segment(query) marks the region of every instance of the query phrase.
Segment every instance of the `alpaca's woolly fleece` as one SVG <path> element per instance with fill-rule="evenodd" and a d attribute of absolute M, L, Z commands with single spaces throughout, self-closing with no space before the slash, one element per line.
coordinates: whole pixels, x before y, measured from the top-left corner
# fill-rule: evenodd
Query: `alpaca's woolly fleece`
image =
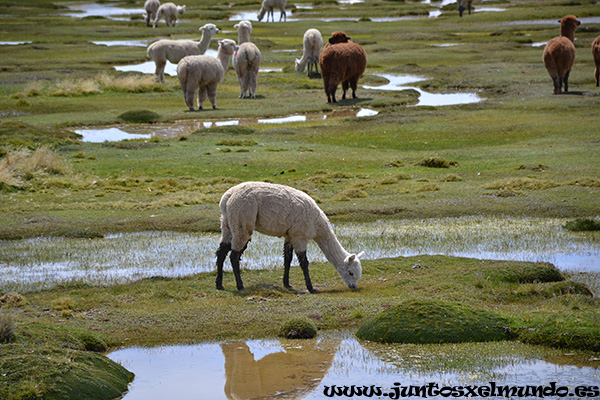
<path fill-rule="evenodd" d="M 358 79 L 361 77 L 366 67 L 367 61 L 366 53 L 360 45 L 351 41 L 338 41 L 341 40 L 349 40 L 350 38 L 342 32 L 336 32 L 325 46 L 320 56 L 319 62 L 323 79 L 324 87 L 328 102 L 336 103 L 335 93 L 338 85 L 342 81 L 343 94 L 342 99 L 346 99 L 346 93 L 349 87 L 352 89 L 352 97 L 356 99 L 356 91 Z"/>
<path fill-rule="evenodd" d="M 230 59 L 237 47 L 234 40 L 224 39 L 219 42 L 217 58 L 205 55 L 198 55 L 186 56 L 178 63 L 177 72 L 186 105 L 193 111 L 194 109 L 194 98 L 196 90 L 198 90 L 198 109 L 202 109 L 204 101 L 208 97 L 212 105 L 213 109 L 217 109 L 216 100 L 217 87 L 223 79 L 229 64 Z"/>
<path fill-rule="evenodd" d="M 334 266 L 348 287 L 355 288 L 362 272 L 359 255 L 351 254 L 344 250 L 335 235 L 327 217 L 310 196 L 303 192 L 288 186 L 261 182 L 245 182 L 231 188 L 224 193 L 219 204 L 221 215 L 221 234 L 219 250 L 217 252 L 217 265 L 218 269 L 217 288 L 222 289 L 222 272 L 223 262 L 227 254 L 231 250 L 232 265 L 236 278 L 238 290 L 243 288 L 239 271 L 239 258 L 249 243 L 253 230 L 271 236 L 283 237 L 285 242 L 284 247 L 285 261 L 284 286 L 289 287 L 289 267 L 293 248 L 301 264 L 309 291 L 314 292 L 308 272 L 308 262 L 306 258 L 307 242 L 314 239 L 327 258 Z"/>
<path fill-rule="evenodd" d="M 266 12 L 267 16 L 266 22 L 269 22 L 269 14 L 271 17 L 274 23 L 274 8 L 277 7 L 279 8 L 281 13 L 279 21 L 283 20 L 287 21 L 287 18 L 285 8 L 287 0 L 263 0 L 261 7 L 258 13 L 258 21 L 261 22 Z"/>
<path fill-rule="evenodd" d="M 471 14 L 472 8 L 472 4 L 473 0 L 458 0 L 458 4 L 459 16 L 462 17 L 465 9 L 468 9 L 468 13 Z"/>
<path fill-rule="evenodd" d="M 548 73 L 553 80 L 554 88 L 554 94 L 561 94 L 563 85 L 564 85 L 564 92 L 568 93 L 568 81 L 571 70 L 574 63 L 576 51 L 574 44 L 574 35 L 576 28 L 580 25 L 580 21 L 573 15 L 564 16 L 560 21 L 561 25 L 561 35 L 550 40 L 546 45 L 543 52 L 543 60 Z"/>
<path fill-rule="evenodd" d="M 144 7 L 145 11 L 144 18 L 146 24 L 149 28 L 152 24 L 151 24 L 156 18 L 157 13 L 159 6 L 160 8 L 160 4 L 159 0 L 146 0 Z"/>
<path fill-rule="evenodd" d="M 314 69 L 318 75 L 319 71 L 318 66 L 320 52 L 323 45 L 323 40 L 320 31 L 316 29 L 308 29 L 303 36 L 303 54 L 301 59 L 295 59 L 295 70 L 298 72 L 302 72 L 307 68 L 307 75 L 310 76 L 314 67 Z"/>
<path fill-rule="evenodd" d="M 252 30 L 252 24 L 248 21 L 243 21 L 233 26 L 238 29 L 238 50 L 233 57 L 232 63 L 237 75 L 240 86 L 240 98 L 255 98 L 258 79 L 258 75 L 261 58 L 261 53 L 257 46 L 250 41 L 250 34 Z"/>
<path fill-rule="evenodd" d="M 150 44 L 147 50 L 147 56 L 155 62 L 156 66 L 155 73 L 158 82 L 165 82 L 164 70 L 166 65 L 167 60 L 175 64 L 179 62 L 184 57 L 190 55 L 201 55 L 205 53 L 209 46 L 212 37 L 220 31 L 214 24 L 209 23 L 199 28 L 202 33 L 200 41 L 186 40 L 178 40 L 162 39 Z"/>
<path fill-rule="evenodd" d="M 153 27 L 156 28 L 160 19 L 164 16 L 165 21 L 168 27 L 174 26 L 177 23 L 178 15 L 185 13 L 186 7 L 185 5 L 181 6 L 178 6 L 171 2 L 161 4 L 158 9 L 154 20 Z"/>
<path fill-rule="evenodd" d="M 598 36 L 593 42 L 591 48 L 592 48 L 592 52 L 595 64 L 595 73 L 596 87 L 600 86 L 600 36 Z"/>

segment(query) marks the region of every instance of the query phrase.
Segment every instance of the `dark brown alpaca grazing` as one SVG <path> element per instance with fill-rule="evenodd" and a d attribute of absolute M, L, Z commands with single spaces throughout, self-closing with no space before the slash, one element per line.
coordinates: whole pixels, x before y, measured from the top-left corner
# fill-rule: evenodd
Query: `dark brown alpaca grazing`
<path fill-rule="evenodd" d="M 346 99 L 346 93 L 349 87 L 352 89 L 352 97 L 356 99 L 356 91 L 358 79 L 361 77 L 366 67 L 367 60 L 366 53 L 360 45 L 351 41 L 349 36 L 342 32 L 334 32 L 322 51 L 319 59 L 324 85 L 324 89 L 326 93 L 328 102 L 332 103 L 336 102 L 335 94 L 338 84 L 342 81 L 343 94 L 342 99 Z"/>
<path fill-rule="evenodd" d="M 575 58 L 574 34 L 576 29 L 581 23 L 574 15 L 567 15 L 560 20 L 561 26 L 560 36 L 553 38 L 546 44 L 543 54 L 543 60 L 549 74 L 553 81 L 554 87 L 554 94 L 561 94 L 563 85 L 564 85 L 564 92 L 568 93 L 568 80 Z"/>
<path fill-rule="evenodd" d="M 592 52 L 595 64 L 595 71 L 596 87 L 600 86 L 600 36 L 599 36 L 593 41 L 592 46 Z"/>

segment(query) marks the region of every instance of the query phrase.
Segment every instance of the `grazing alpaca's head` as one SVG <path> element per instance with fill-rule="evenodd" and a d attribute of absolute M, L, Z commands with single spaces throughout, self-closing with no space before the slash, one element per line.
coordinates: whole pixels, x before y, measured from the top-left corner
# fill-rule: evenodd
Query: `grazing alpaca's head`
<path fill-rule="evenodd" d="M 361 277 L 362 273 L 362 268 L 361 263 L 359 258 L 363 256 L 364 252 L 358 254 L 352 254 L 345 259 L 343 265 L 340 267 L 335 267 L 344 282 L 349 288 L 354 289 L 358 286 L 358 281 Z"/>

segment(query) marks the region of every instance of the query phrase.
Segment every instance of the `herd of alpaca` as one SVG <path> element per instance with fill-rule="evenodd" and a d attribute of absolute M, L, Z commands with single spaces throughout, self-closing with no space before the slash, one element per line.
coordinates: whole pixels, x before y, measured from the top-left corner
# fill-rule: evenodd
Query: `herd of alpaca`
<path fill-rule="evenodd" d="M 310 240 L 314 240 L 349 288 L 356 288 L 362 272 L 360 258 L 364 253 L 350 254 L 340 244 L 326 216 L 311 197 L 302 191 L 287 186 L 262 182 L 245 182 L 231 188 L 224 193 L 219 204 L 221 215 L 221 236 L 217 252 L 217 266 L 216 289 L 223 290 L 223 268 L 225 259 L 229 256 L 238 291 L 244 288 L 240 270 L 240 259 L 250 241 L 253 231 L 284 238 L 284 287 L 290 288 L 290 266 L 295 253 L 303 273 L 307 289 L 311 293 L 316 292 L 310 278 L 307 245 Z M 255 98 L 261 55 L 259 48 L 249 40 L 253 28 L 250 21 L 242 21 L 234 26 L 238 31 L 238 43 L 230 39 L 219 40 L 217 58 L 204 55 L 213 37 L 220 31 L 214 24 L 207 24 L 200 28 L 202 35 L 200 40 L 158 40 L 148 47 L 147 54 L 156 64 L 156 79 L 165 83 L 164 71 L 166 60 L 177 64 L 177 74 L 186 104 L 192 112 L 197 91 L 199 111 L 207 97 L 215 110 L 218 85 L 222 82 L 231 60 L 240 85 L 240 98 Z M 319 66 L 328 103 L 336 103 L 336 87 L 342 82 L 342 99 L 346 98 L 347 89 L 352 89 L 352 97 L 356 98 L 357 82 L 366 69 L 367 57 L 364 49 L 343 32 L 333 32 L 325 45 L 320 30 L 308 28 L 303 37 L 303 53 L 301 58 L 295 60 L 295 71 L 319 75 Z M 547 42 L 543 52 L 543 62 L 553 82 L 555 94 L 567 93 L 569 76 L 574 63 L 576 50 L 574 43 L 576 29 L 581 23 L 574 15 L 567 15 L 560 20 L 560 35 Z M 146 0 L 145 7 L 145 25 L 155 27 L 163 15 L 168 26 L 173 26 L 185 7 L 167 3 L 160 5 L 159 0 Z M 266 14 L 274 22 L 273 10 L 277 7 L 281 10 L 280 20 L 286 20 L 286 0 L 263 0 L 258 16 L 260 22 Z M 596 86 L 600 86 L 600 35 L 592 43 Z M 473 0 L 457 0 L 460 18 L 466 9 L 471 15 Z"/>

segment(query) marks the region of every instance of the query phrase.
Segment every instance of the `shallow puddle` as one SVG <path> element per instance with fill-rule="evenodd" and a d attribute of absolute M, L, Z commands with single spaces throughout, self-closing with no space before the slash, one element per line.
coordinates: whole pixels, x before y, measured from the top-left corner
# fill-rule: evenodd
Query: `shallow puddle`
<path fill-rule="evenodd" d="M 315 340 L 260 340 L 234 341 L 148 348 L 129 348 L 109 353 L 108 357 L 122 365 L 136 375 L 124 400 L 154 400 L 171 398 L 175 395 L 178 400 L 195 399 L 320 399 L 331 397 L 333 388 L 372 386 L 381 390 L 381 395 L 374 398 L 387 398 L 394 392 L 394 388 L 435 384 L 440 388 L 444 386 L 486 385 L 535 386 L 547 386 L 552 382 L 557 382 L 557 386 L 566 386 L 569 392 L 574 392 L 576 386 L 597 386 L 600 378 L 600 361 L 583 356 L 565 355 L 558 351 L 544 350 L 548 355 L 541 356 L 542 350 L 530 346 L 509 342 L 442 345 L 387 345 L 357 341 L 350 332 L 325 331 Z M 350 398 L 342 395 L 333 398 Z"/>
<path fill-rule="evenodd" d="M 75 282 L 107 285 L 134 281 L 154 276 L 179 277 L 215 270 L 215 252 L 218 246 L 219 235 L 166 232 L 142 232 L 136 233 L 109 235 L 102 239 L 39 238 L 14 241 L 0 241 L 0 289 L 5 292 L 15 290 L 21 292 L 52 287 L 62 283 Z M 568 220 L 535 218 L 524 219 L 464 217 L 421 220 L 395 220 L 370 223 L 348 223 L 335 225 L 334 229 L 342 245 L 351 252 L 365 251 L 364 259 L 370 259 L 427 254 L 435 254 L 496 260 L 549 261 L 564 271 L 600 271 L 600 240 L 598 236 L 573 233 L 561 228 Z M 277 269 L 282 267 L 281 251 L 283 244 L 281 239 L 255 233 L 244 255 L 243 269 Z M 311 262 L 326 262 L 325 258 L 316 245 L 310 242 L 307 255 Z"/>
<path fill-rule="evenodd" d="M 149 139 L 153 137 L 166 138 L 170 138 L 188 135 L 199 129 L 208 128 L 215 126 L 240 125 L 248 125 L 256 123 L 265 124 L 278 124 L 298 122 L 303 122 L 313 120 L 323 120 L 328 118 L 357 117 L 363 117 L 377 115 L 377 111 L 370 109 L 362 108 L 358 110 L 342 110 L 326 113 L 317 113 L 301 115 L 294 115 L 283 117 L 260 119 L 253 119 L 211 120 L 183 120 L 168 124 L 162 123 L 150 124 L 120 125 L 116 127 L 88 128 L 74 129 L 74 131 L 82 136 L 82 142 L 88 142 L 101 143 L 107 141 L 118 141 L 130 139 Z"/>
<path fill-rule="evenodd" d="M 92 41 L 90 42 L 96 45 L 113 46 L 129 46 L 144 47 L 149 46 L 147 45 L 153 41 L 149 39 L 147 40 L 121 40 L 99 41 Z"/>
<path fill-rule="evenodd" d="M 417 87 L 407 85 L 421 81 L 426 80 L 427 78 L 411 75 L 381 74 L 374 74 L 389 80 L 387 84 L 378 86 L 364 85 L 363 88 L 368 89 L 388 91 L 400 91 L 410 89 L 420 92 L 419 101 L 415 106 L 438 106 L 455 105 L 475 103 L 479 102 L 483 100 L 475 93 L 429 93 Z"/>
<path fill-rule="evenodd" d="M 72 12 L 63 14 L 64 16 L 68 16 L 76 18 L 82 18 L 94 16 L 100 16 L 115 20 L 130 20 L 130 18 L 120 17 L 124 15 L 141 14 L 145 13 L 142 7 L 134 9 L 128 8 L 123 8 L 105 3 L 79 3 L 77 4 L 67 4 L 67 6 Z"/>
<path fill-rule="evenodd" d="M 29 44 L 33 42 L 29 41 L 0 41 L 0 45 L 5 45 L 14 46 L 16 45 Z"/>

